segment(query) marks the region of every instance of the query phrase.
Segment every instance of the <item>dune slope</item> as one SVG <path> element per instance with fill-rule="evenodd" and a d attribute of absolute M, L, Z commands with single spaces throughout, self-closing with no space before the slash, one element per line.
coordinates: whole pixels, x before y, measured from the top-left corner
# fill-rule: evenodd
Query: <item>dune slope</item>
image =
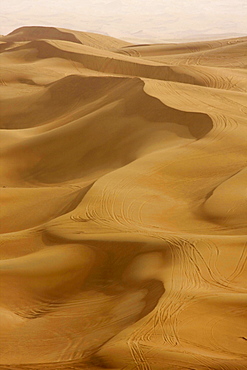
<path fill-rule="evenodd" d="M 0 117 L 1 152 L 0 187 L 1 203 L 0 220 L 0 369 L 45 369 L 206 370 L 244 370 L 247 366 L 247 327 L 246 314 L 247 292 L 247 171 L 247 73 L 246 38 L 180 44 L 133 45 L 110 37 L 49 27 L 23 27 L 1 38 L 0 71 L 1 112 Z"/>

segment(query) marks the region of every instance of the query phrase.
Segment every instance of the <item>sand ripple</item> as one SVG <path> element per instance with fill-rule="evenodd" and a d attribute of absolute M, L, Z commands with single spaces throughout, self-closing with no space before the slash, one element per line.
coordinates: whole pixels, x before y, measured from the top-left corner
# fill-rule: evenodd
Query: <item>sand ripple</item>
<path fill-rule="evenodd" d="M 246 38 L 183 44 L 134 45 L 109 37 L 53 28 L 23 27 L 1 38 L 1 154 L 1 168 L 0 259 L 1 272 L 0 369 L 136 369 L 140 370 L 197 369 L 245 370 L 247 365 L 246 349 L 247 343 L 246 308 L 247 215 L 246 170 L 247 153 L 246 98 Z"/>

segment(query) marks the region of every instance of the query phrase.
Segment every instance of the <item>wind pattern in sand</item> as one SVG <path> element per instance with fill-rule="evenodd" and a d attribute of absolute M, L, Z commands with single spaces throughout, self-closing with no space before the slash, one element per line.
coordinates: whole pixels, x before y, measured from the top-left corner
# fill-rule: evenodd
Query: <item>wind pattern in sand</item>
<path fill-rule="evenodd" d="M 246 274 L 247 244 L 247 96 L 247 38 L 177 44 L 135 45 L 106 36 L 45 27 L 23 27 L 1 38 L 1 189 L 0 237 L 1 272 L 0 369 L 113 369 L 136 370 L 244 370 L 247 366 L 247 331 L 246 318 L 247 278 Z"/>

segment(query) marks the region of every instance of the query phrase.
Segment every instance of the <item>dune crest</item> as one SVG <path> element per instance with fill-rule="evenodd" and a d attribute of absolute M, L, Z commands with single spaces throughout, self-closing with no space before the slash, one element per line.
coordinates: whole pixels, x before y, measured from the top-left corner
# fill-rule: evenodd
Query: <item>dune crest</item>
<path fill-rule="evenodd" d="M 107 36 L 47 27 L 22 27 L 1 38 L 0 72 L 1 110 L 0 117 L 1 153 L 0 273 L 1 277 L 0 312 L 0 369 L 118 369 L 159 370 L 210 369 L 245 370 L 247 365 L 246 347 L 247 341 L 246 302 L 247 221 L 246 164 L 247 158 L 246 49 L 247 37 L 181 44 L 134 45 Z"/>

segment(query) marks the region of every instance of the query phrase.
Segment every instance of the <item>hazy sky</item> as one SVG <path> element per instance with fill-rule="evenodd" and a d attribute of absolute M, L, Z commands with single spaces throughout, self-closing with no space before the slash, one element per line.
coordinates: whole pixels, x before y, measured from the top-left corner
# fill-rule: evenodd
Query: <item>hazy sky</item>
<path fill-rule="evenodd" d="M 137 39 L 149 41 L 176 39 L 201 38 L 219 35 L 247 35 L 247 0 L 0 0 L 1 25 L 0 34 L 6 34 L 23 25 L 46 25 L 107 34 L 113 36 L 132 40 Z"/>

